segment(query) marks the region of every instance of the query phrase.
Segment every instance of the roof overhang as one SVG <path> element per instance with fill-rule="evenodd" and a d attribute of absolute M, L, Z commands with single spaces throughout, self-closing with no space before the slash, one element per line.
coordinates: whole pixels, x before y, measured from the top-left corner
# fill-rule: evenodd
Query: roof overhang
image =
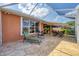
<path fill-rule="evenodd" d="M 61 23 L 55 22 L 45 22 L 44 20 L 43 24 L 46 24 L 52 26 L 59 26 L 67 28 L 70 28 L 71 26 L 65 23 Z"/>
<path fill-rule="evenodd" d="M 4 7 L 16 4 L 19 4 L 17 3 L 0 3 L 0 7 Z"/>
<path fill-rule="evenodd" d="M 31 16 L 25 13 L 18 11 L 7 8 L 0 8 L 0 11 L 5 12 L 11 14 L 17 15 L 23 17 L 24 17 L 31 20 L 38 21 L 36 22 L 41 21 L 39 19 L 33 16 Z"/>

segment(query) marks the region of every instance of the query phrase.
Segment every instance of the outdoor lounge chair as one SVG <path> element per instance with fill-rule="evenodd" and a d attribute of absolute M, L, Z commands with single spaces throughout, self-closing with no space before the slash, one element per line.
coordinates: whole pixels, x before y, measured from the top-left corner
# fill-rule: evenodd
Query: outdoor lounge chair
<path fill-rule="evenodd" d="M 35 36 L 31 36 L 27 41 L 31 43 L 36 43 L 40 44 L 41 43 L 41 39 Z"/>
<path fill-rule="evenodd" d="M 40 44 L 41 43 L 41 39 L 39 38 L 35 35 L 31 35 L 27 34 L 27 32 L 22 33 L 24 34 L 24 41 L 26 41 L 32 43 L 36 43 Z"/>
<path fill-rule="evenodd" d="M 42 31 L 38 33 L 38 38 L 44 39 L 44 32 Z"/>

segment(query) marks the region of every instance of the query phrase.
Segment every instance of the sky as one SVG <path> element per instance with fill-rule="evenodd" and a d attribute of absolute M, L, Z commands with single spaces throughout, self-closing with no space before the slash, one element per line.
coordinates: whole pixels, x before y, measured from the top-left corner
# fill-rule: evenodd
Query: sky
<path fill-rule="evenodd" d="M 19 3 L 21 4 L 10 5 L 12 6 L 7 6 L 4 8 L 10 8 L 11 9 L 20 11 L 24 13 L 29 14 L 36 17 L 40 18 L 42 20 L 50 22 L 56 22 L 63 23 L 73 20 L 68 18 L 67 18 L 58 14 L 54 9 L 54 7 L 53 9 L 51 4 L 51 7 L 45 3 L 21 3 L 23 4 Z"/>

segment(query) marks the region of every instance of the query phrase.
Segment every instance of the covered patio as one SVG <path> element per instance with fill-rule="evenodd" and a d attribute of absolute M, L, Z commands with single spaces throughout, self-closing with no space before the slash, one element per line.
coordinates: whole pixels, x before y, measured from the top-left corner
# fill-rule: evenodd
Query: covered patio
<path fill-rule="evenodd" d="M 66 55 L 70 56 L 74 56 L 74 55 L 78 56 L 79 54 L 79 50 L 78 52 L 79 47 L 77 43 L 78 43 L 78 34 L 75 29 L 76 28 L 75 25 L 75 18 L 73 17 L 66 17 L 65 14 L 73 10 L 74 10 L 74 8 L 79 4 L 73 4 L 75 3 L 69 4 L 58 4 L 56 3 L 57 4 L 50 3 L 52 4 L 44 3 L 30 3 L 32 4 L 27 3 L 23 4 L 19 3 L 13 3 L 11 4 L 2 4 L 0 7 L 1 7 L 1 11 L 6 11 L 8 8 L 8 11 L 4 13 L 4 15 L 6 14 L 10 15 L 10 10 L 14 10 L 16 12 L 12 12 L 13 14 L 11 15 L 17 14 L 21 16 L 21 19 L 18 19 L 17 24 L 18 23 L 19 23 L 18 26 L 14 25 L 16 21 L 17 19 L 15 19 L 15 21 L 12 25 L 15 27 L 12 29 L 13 30 L 9 32 L 8 28 L 9 26 L 9 24 L 5 26 L 4 31 L 5 31 L 5 35 L 4 37 L 2 36 L 4 32 L 3 33 L 3 29 L 2 25 L 4 25 L 0 22 L 0 55 L 3 56 L 57 56 L 55 55 L 60 56 L 60 55 L 62 56 Z M 44 32 L 43 38 L 40 38 L 41 40 L 40 44 L 36 43 L 34 43 L 28 42 L 28 38 L 24 38 L 27 36 L 23 36 L 25 31 L 25 29 L 27 33 L 25 34 L 29 35 L 33 34 L 31 35 L 37 34 L 35 35 L 36 37 L 39 32 L 43 33 Z M 10 42 L 6 44 L 3 44 L 3 38 L 5 38 L 6 39 L 5 42 L 9 39 L 9 40 L 13 41 L 15 37 L 12 34 L 11 37 L 8 35 L 9 38 L 7 39 L 7 34 L 9 33 L 11 34 L 13 32 L 15 36 L 18 35 L 18 38 L 21 37 L 19 41 L 17 38 L 16 37 L 15 42 Z M 6 21 L 6 22 L 3 23 L 8 23 L 10 21 L 12 23 L 10 20 L 11 18 L 7 21 L 5 17 L 4 17 Z M 56 35 L 51 35 L 55 33 L 56 33 L 58 34 Z M 63 34 L 62 35 L 60 38 L 59 34 Z M 0 21 L 2 21 L 3 18 L 1 18 Z M 54 6 L 59 6 L 60 5 L 60 7 L 56 7 Z M 15 32 L 13 29 L 16 29 Z M 47 32 L 43 31 L 46 30 L 47 30 Z M 6 30 L 5 28 L 7 28 L 7 32 Z M 63 7 L 62 5 L 63 5 L 65 6 Z M 70 52 L 74 51 L 73 52 L 73 53 Z M 7 20 L 9 17 L 8 15 L 8 17 Z M 13 18 L 12 20 L 14 21 Z M 78 27 L 77 30 L 78 32 Z M 18 34 L 15 33 L 17 32 Z M 77 34 L 77 39 L 76 37 Z M 38 24 L 39 22 L 39 26 Z M 31 37 L 30 35 L 29 37 Z M 16 41 L 17 39 L 18 41 Z M 27 18 L 24 18 L 25 17 Z M 35 20 L 32 20 L 33 19 Z M 74 23 L 71 23 L 72 22 Z M 48 28 L 45 28 L 46 27 Z M 12 37 L 12 40 L 11 39 Z M 24 40 L 25 39 L 27 40 Z"/>

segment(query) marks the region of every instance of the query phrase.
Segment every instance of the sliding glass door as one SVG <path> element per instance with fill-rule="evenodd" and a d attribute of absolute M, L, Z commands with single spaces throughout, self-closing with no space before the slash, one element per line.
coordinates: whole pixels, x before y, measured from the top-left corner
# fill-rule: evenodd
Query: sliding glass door
<path fill-rule="evenodd" d="M 22 34 L 25 32 L 27 32 L 27 34 L 35 33 L 39 31 L 39 25 L 38 27 L 39 23 L 38 22 L 28 19 L 24 18 L 23 17 L 21 22 L 22 24 L 22 28 L 21 26 L 22 30 Z"/>

